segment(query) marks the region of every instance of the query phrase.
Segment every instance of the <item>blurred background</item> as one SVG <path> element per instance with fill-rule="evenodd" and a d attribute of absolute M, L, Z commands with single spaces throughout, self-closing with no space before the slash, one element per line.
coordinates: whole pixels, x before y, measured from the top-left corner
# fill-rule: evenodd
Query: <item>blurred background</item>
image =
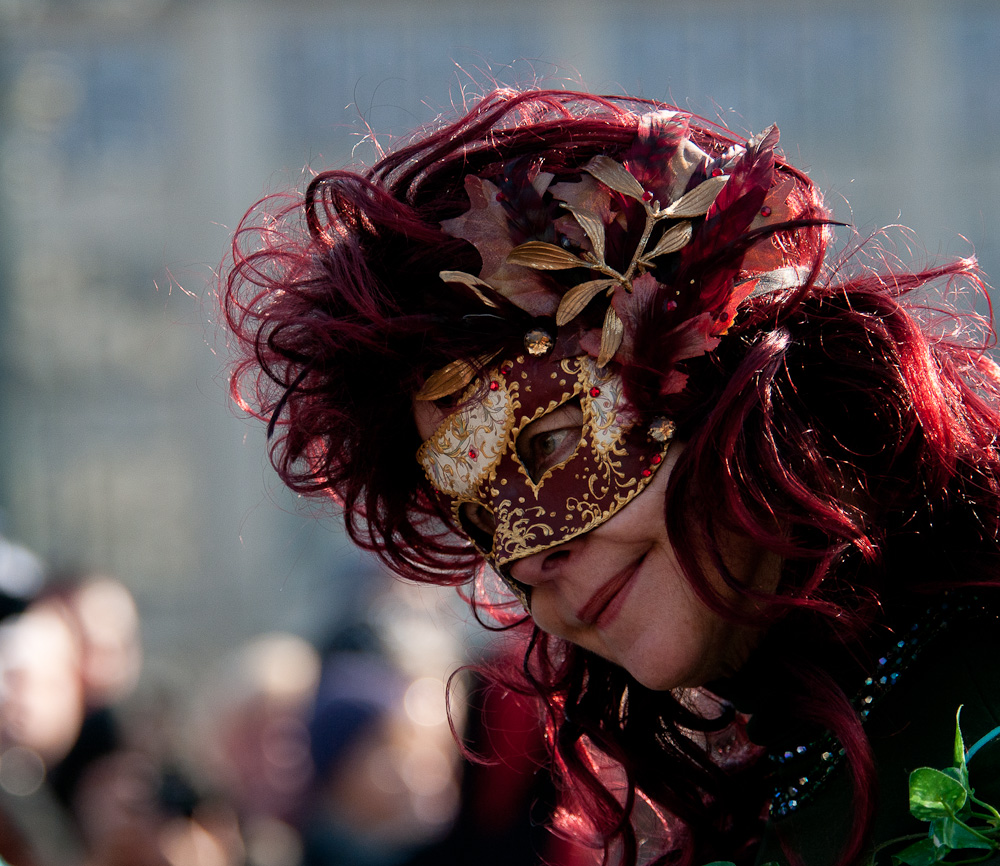
<path fill-rule="evenodd" d="M 0 522 L 1 666 L 5 735 L 0 740 L 0 810 L 10 813 L 10 840 L 22 825 L 57 826 L 63 848 L 26 855 L 23 862 L 91 863 L 148 862 L 122 842 L 122 809 L 157 828 L 151 862 L 296 866 L 309 852 L 306 807 L 295 806 L 335 757 L 310 753 L 309 731 L 356 744 L 356 732 L 415 756 L 410 780 L 381 786 L 409 793 L 410 838 L 400 841 L 373 829 L 382 860 L 315 859 L 313 863 L 390 863 L 448 834 L 463 807 L 463 778 L 441 711 L 442 679 L 466 659 L 473 628 L 453 592 L 401 589 L 346 543 L 337 522 L 283 491 L 267 463 L 263 428 L 240 417 L 226 399 L 225 340 L 218 329 L 213 280 L 233 228 L 249 205 L 267 193 L 305 184 L 312 170 L 371 160 L 366 125 L 385 143 L 496 82 L 561 85 L 668 100 L 747 132 L 778 122 L 786 155 L 825 188 L 837 217 L 865 232 L 900 222 L 914 230 L 906 260 L 975 253 L 993 279 L 1000 277 L 997 225 L 1000 193 L 1000 6 L 991 0 L 759 0 L 619 0 L 615 2 L 391 0 L 0 0 Z M 90 724 L 100 765 L 97 785 L 80 770 L 61 793 L 55 782 Z M 285 775 L 270 782 L 266 766 L 239 766 L 255 748 Z M 130 792 L 129 807 L 102 805 L 93 790 Z M 16 688 L 64 702 L 20 707 Z M 90 670 L 101 646 L 105 673 Z M 66 721 L 66 730 L 47 730 L 52 717 Z"/>

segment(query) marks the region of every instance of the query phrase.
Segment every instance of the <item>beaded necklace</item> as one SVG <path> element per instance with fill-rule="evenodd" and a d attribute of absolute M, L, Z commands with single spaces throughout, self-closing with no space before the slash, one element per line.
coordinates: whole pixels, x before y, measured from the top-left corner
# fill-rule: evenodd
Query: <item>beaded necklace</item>
<path fill-rule="evenodd" d="M 850 701 L 863 725 L 872 710 L 923 653 L 929 644 L 957 621 L 984 611 L 984 606 L 975 594 L 947 595 L 938 607 L 929 607 L 902 638 L 897 632 L 897 641 L 877 660 L 876 669 Z M 776 818 L 786 817 L 813 799 L 844 759 L 845 753 L 834 734 L 827 732 L 811 742 L 768 754 L 767 758 L 771 765 L 769 774 L 775 782 L 770 809 L 771 815 Z"/>

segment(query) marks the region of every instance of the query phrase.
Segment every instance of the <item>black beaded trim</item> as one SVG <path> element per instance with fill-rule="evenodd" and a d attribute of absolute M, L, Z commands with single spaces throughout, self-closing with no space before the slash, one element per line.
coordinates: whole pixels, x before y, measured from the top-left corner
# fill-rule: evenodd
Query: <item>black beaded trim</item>
<path fill-rule="evenodd" d="M 878 661 L 874 675 L 865 679 L 863 686 L 851 700 L 861 722 L 865 722 L 871 711 L 919 656 L 932 639 L 947 629 L 953 620 L 972 612 L 982 612 L 983 606 L 975 594 L 947 599 L 937 608 L 929 608 L 921 619 L 912 625 L 906 637 L 898 640 Z M 769 753 L 767 757 L 772 766 L 771 775 L 782 777 L 780 783 L 775 787 L 770 806 L 771 816 L 781 818 L 795 812 L 813 798 L 844 759 L 845 752 L 834 735 L 828 732 L 812 742 L 781 752 Z"/>

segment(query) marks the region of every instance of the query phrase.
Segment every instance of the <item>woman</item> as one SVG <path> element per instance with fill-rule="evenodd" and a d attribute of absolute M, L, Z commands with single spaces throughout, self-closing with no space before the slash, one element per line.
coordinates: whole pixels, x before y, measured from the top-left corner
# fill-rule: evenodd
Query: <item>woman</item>
<path fill-rule="evenodd" d="M 421 133 L 361 174 L 336 170 L 316 176 L 302 201 L 251 212 L 237 233 L 224 301 L 239 353 L 232 389 L 242 405 L 269 421 L 274 465 L 295 490 L 338 499 L 352 537 L 406 577 L 444 584 L 475 583 L 474 602 L 529 638 L 519 687 L 538 695 L 564 800 L 563 826 L 596 835 L 612 862 L 635 863 L 651 821 L 662 822 L 660 862 L 786 860 L 810 863 L 860 863 L 877 844 L 928 828 L 907 813 L 907 777 L 911 768 L 949 764 L 956 708 L 964 703 L 963 727 L 978 736 L 993 726 L 1000 686 L 990 668 L 966 662 L 996 648 L 994 608 L 1000 510 L 998 371 L 983 350 L 993 331 L 971 314 L 934 313 L 944 302 L 917 293 L 930 282 L 982 290 L 974 261 L 960 260 L 917 273 L 826 259 L 833 224 L 812 181 L 778 157 L 776 128 L 747 139 L 659 104 L 566 92 L 501 90 L 449 125 Z M 980 796 L 989 791 L 988 749 L 973 772 Z M 514 596 L 497 596 L 497 574 Z"/>

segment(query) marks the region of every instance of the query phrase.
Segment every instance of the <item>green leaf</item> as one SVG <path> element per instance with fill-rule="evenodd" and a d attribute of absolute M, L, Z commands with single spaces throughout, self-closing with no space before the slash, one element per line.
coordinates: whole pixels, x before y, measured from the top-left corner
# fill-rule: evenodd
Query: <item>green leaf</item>
<path fill-rule="evenodd" d="M 927 821 L 942 817 L 953 817 L 967 803 L 968 791 L 962 783 L 941 771 L 926 767 L 915 769 L 910 775 L 909 786 L 910 811 L 916 818 Z"/>
<path fill-rule="evenodd" d="M 953 849 L 980 849 L 995 850 L 998 845 L 970 828 L 962 822 L 951 818 L 940 818 L 931 822 L 930 831 L 934 840 Z"/>
<path fill-rule="evenodd" d="M 938 846 L 929 838 L 913 844 L 897 854 L 892 855 L 893 864 L 908 864 L 908 866 L 927 866 L 940 862 L 949 854 L 951 849 L 946 846 Z"/>
<path fill-rule="evenodd" d="M 969 783 L 968 774 L 965 767 L 947 767 L 940 771 L 957 782 L 966 790 L 967 797 L 967 801 L 956 814 L 957 817 L 964 818 L 971 815 L 973 791 Z"/>
<path fill-rule="evenodd" d="M 956 714 L 956 728 L 954 748 L 954 766 L 960 769 L 964 769 L 966 765 L 966 756 L 963 737 L 960 725 L 960 716 L 963 705 L 959 705 Z"/>

